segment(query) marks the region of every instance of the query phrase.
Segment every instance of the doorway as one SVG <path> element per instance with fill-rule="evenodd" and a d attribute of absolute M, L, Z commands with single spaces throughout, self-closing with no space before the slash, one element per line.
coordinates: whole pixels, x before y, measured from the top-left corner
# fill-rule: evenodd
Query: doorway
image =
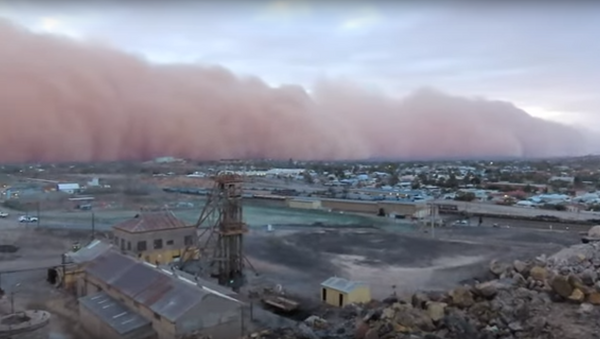
<path fill-rule="evenodd" d="M 327 290 L 326 288 L 322 288 L 322 301 L 326 301 L 327 299 Z"/>
<path fill-rule="evenodd" d="M 344 295 L 340 293 L 339 296 L 339 305 L 340 307 L 344 306 Z"/>

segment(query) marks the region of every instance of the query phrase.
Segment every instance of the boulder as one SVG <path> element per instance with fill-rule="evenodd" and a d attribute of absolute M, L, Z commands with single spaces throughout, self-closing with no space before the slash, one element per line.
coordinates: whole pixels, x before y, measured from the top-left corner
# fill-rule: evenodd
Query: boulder
<path fill-rule="evenodd" d="M 539 281 L 543 281 L 547 279 L 548 277 L 548 272 L 545 267 L 537 266 L 533 266 L 529 272 L 529 276 L 533 279 Z"/>
<path fill-rule="evenodd" d="M 591 227 L 588 231 L 588 236 L 591 237 L 596 238 L 600 238 L 600 225 L 598 225 Z"/>
<path fill-rule="evenodd" d="M 515 260 L 513 263 L 513 267 L 515 271 L 521 274 L 527 274 L 528 264 L 524 262 L 519 260 Z"/>
<path fill-rule="evenodd" d="M 433 331 L 435 327 L 431 318 L 423 310 L 411 307 L 408 305 L 402 305 L 406 306 L 397 311 L 394 320 L 397 324 L 405 327 L 409 329 L 419 329 L 425 331 Z"/>
<path fill-rule="evenodd" d="M 374 328 L 370 328 L 366 333 L 364 337 L 364 339 L 379 339 L 378 329 Z"/>
<path fill-rule="evenodd" d="M 429 301 L 427 294 L 420 292 L 416 292 L 418 293 L 413 294 L 411 299 L 411 303 L 413 307 L 420 308 L 425 308 L 426 303 Z"/>
<path fill-rule="evenodd" d="M 430 317 L 432 321 L 437 322 L 441 320 L 445 315 L 445 310 L 447 306 L 447 303 L 428 301 L 426 307 L 427 313 L 429 317 Z"/>
<path fill-rule="evenodd" d="M 527 281 L 524 276 L 520 273 L 515 273 L 512 278 L 513 280 L 513 284 L 517 286 L 527 286 Z"/>
<path fill-rule="evenodd" d="M 570 296 L 569 295 L 568 300 L 577 303 L 582 303 L 585 299 L 585 295 L 580 289 L 576 288 L 572 291 L 572 292 Z"/>
<path fill-rule="evenodd" d="M 493 280 L 475 285 L 473 288 L 474 293 L 485 298 L 492 298 L 496 295 L 499 290 L 509 289 L 514 285 L 513 278 L 509 279 Z"/>
<path fill-rule="evenodd" d="M 507 265 L 496 260 L 492 260 L 490 263 L 489 268 L 491 273 L 492 273 L 498 277 L 508 270 L 508 266 Z"/>
<path fill-rule="evenodd" d="M 389 307 L 384 309 L 383 309 L 381 317 L 383 318 L 381 319 L 393 319 L 395 315 L 396 311 L 391 307 Z"/>
<path fill-rule="evenodd" d="M 573 288 L 584 289 L 586 288 L 585 284 L 583 282 L 577 275 L 572 274 L 568 276 L 568 280 L 571 285 Z"/>
<path fill-rule="evenodd" d="M 474 304 L 473 296 L 471 292 L 468 288 L 464 287 L 458 287 L 453 290 L 450 294 L 450 298 L 452 305 L 456 306 L 460 308 L 467 308 Z"/>
<path fill-rule="evenodd" d="M 600 292 L 594 292 L 596 291 L 592 292 L 588 295 L 587 300 L 588 303 L 594 305 L 600 305 Z"/>
<path fill-rule="evenodd" d="M 580 279 L 585 285 L 590 286 L 594 286 L 595 283 L 598 279 L 598 274 L 592 269 L 587 268 L 579 276 Z"/>
<path fill-rule="evenodd" d="M 560 296 L 564 298 L 568 298 L 570 297 L 572 293 L 574 288 L 573 287 L 569 282 L 568 278 L 564 276 L 560 275 L 558 275 L 553 278 L 550 284 L 551 287 L 554 292 Z"/>

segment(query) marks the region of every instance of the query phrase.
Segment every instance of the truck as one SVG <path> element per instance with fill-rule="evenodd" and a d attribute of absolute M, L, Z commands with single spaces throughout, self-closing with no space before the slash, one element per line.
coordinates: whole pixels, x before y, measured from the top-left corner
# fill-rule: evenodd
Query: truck
<path fill-rule="evenodd" d="M 20 216 L 18 220 L 19 222 L 24 223 L 33 223 L 38 222 L 38 218 L 34 216 Z"/>

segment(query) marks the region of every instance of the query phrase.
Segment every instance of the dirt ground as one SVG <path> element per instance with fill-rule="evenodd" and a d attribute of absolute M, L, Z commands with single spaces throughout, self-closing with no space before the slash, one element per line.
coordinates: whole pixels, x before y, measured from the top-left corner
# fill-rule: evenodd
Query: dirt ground
<path fill-rule="evenodd" d="M 87 337 L 76 325 L 77 321 L 77 311 L 74 303 L 74 298 L 68 298 L 45 281 L 48 268 L 61 263 L 61 254 L 68 250 L 74 240 L 83 240 L 87 234 L 62 230 L 40 230 L 25 225 L 4 220 L 0 225 L 0 243 L 5 251 L 0 253 L 0 286 L 6 293 L 0 300 L 0 313 L 4 314 L 25 309 L 43 309 L 51 312 L 50 339 L 73 339 Z"/>
<path fill-rule="evenodd" d="M 277 226 L 273 233 L 261 228 L 253 228 L 245 240 L 246 254 L 259 276 L 249 273 L 249 288 L 268 285 L 280 284 L 287 293 L 298 297 L 309 306 L 319 304 L 320 283 L 333 275 L 369 282 L 374 298 L 383 298 L 395 291 L 399 293 L 421 290 L 446 289 L 466 280 L 485 275 L 489 261 L 494 258 L 516 258 L 556 252 L 563 247 L 579 242 L 579 236 L 574 232 L 545 231 L 533 229 L 501 229 L 489 227 L 456 227 L 436 230 L 434 239 L 431 234 L 415 230 L 407 232 L 405 228 L 384 231 L 373 227 L 358 228 L 342 227 L 333 228 Z M 72 300 L 64 299 L 63 295 L 45 282 L 47 268 L 60 263 L 60 255 L 69 249 L 74 240 L 85 241 L 90 235 L 88 231 L 38 229 L 8 220 L 0 221 L 0 245 L 10 245 L 5 252 L 0 253 L 0 285 L 8 294 L 14 290 L 15 309 L 36 307 L 49 310 L 53 313 L 52 327 L 53 339 L 72 339 L 80 329 L 68 326 L 76 321 L 76 311 Z M 4 297 L 0 302 L 0 311 L 8 312 L 10 308 L 9 297 Z M 22 269 L 33 269 L 25 272 L 11 272 Z"/>
<path fill-rule="evenodd" d="M 273 232 L 255 232 L 246 239 L 247 254 L 259 273 L 258 277 L 251 276 L 250 285 L 271 281 L 281 284 L 287 292 L 306 298 L 319 298 L 319 283 L 334 275 L 369 282 L 374 299 L 388 297 L 394 290 L 399 293 L 408 293 L 423 289 L 430 290 L 450 288 L 463 281 L 486 275 L 489 260 L 497 258 L 522 258 L 553 253 L 564 247 L 579 242 L 579 236 L 574 233 L 516 229 L 481 228 L 456 228 L 437 230 L 434 239 L 427 233 L 396 233 L 371 229 L 321 229 L 303 230 L 279 228 Z"/>

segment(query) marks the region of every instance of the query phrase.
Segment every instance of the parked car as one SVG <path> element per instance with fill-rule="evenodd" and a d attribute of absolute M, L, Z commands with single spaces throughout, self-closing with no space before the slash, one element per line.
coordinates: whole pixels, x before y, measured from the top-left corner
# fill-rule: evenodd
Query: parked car
<path fill-rule="evenodd" d="M 5 218 L 9 216 L 10 215 L 6 212 L 0 211 L 0 218 Z"/>
<path fill-rule="evenodd" d="M 31 223 L 38 222 L 38 218 L 33 216 L 20 216 L 18 220 L 23 223 Z"/>

